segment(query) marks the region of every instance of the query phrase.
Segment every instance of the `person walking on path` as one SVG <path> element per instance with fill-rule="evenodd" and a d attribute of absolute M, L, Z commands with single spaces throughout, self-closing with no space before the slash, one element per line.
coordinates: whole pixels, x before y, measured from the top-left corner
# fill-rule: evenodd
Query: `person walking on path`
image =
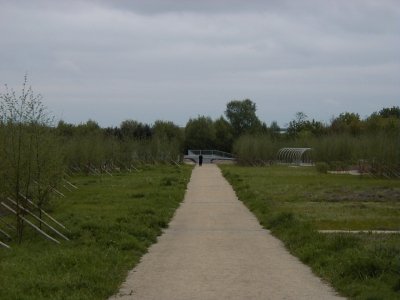
<path fill-rule="evenodd" d="M 331 288 L 312 273 L 310 269 L 287 251 L 280 240 L 272 236 L 268 230 L 263 229 L 255 217 L 236 196 L 231 186 L 223 177 L 218 167 L 213 164 L 207 164 L 202 167 L 195 167 L 192 174 L 184 200 L 164 233 L 142 258 L 140 263 L 129 274 L 119 293 L 109 299 L 133 300 L 241 300 L 245 299 L 260 300 L 280 299 L 293 300 L 333 300 L 342 299 Z"/>
<path fill-rule="evenodd" d="M 199 166 L 202 166 L 203 161 L 203 157 L 201 153 L 199 156 Z"/>

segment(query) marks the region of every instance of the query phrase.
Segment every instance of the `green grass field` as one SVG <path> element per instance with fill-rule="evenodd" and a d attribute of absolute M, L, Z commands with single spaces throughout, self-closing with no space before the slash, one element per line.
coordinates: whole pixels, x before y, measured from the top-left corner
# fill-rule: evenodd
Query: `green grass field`
<path fill-rule="evenodd" d="M 48 209 L 51 214 L 65 224 L 70 231 L 66 234 L 72 241 L 65 241 L 60 245 L 49 242 L 27 228 L 22 245 L 11 243 L 12 249 L 0 248 L 0 299 L 105 299 L 116 292 L 130 269 L 135 265 L 161 232 L 167 225 L 177 207 L 183 199 L 187 183 L 190 177 L 191 167 L 187 166 L 178 167 L 166 166 L 145 166 L 140 172 L 86 177 L 75 177 L 70 180 L 80 189 L 73 192 L 66 192 L 67 197 L 54 200 Z"/>
<path fill-rule="evenodd" d="M 318 229 L 371 230 L 400 230 L 400 181 L 343 175 L 319 174 L 313 167 L 299 167 L 277 166 L 260 168 L 232 166 L 225 165 L 221 167 L 225 176 L 233 186 L 238 196 L 257 217 L 262 225 L 271 230 L 274 235 L 281 239 L 289 250 L 312 268 L 314 272 L 332 284 L 341 294 L 354 299 L 400 299 L 400 234 L 334 234 L 318 233 Z"/>

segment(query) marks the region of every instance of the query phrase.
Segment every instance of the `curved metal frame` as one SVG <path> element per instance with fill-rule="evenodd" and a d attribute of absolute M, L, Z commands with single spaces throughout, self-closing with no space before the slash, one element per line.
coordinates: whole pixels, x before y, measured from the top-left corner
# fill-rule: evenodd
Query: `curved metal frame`
<path fill-rule="evenodd" d="M 299 163 L 297 164 L 303 163 L 307 163 L 311 162 L 311 159 L 306 159 L 305 154 L 307 152 L 312 150 L 312 148 L 281 148 L 278 152 L 277 157 L 278 161 L 286 163 Z"/>

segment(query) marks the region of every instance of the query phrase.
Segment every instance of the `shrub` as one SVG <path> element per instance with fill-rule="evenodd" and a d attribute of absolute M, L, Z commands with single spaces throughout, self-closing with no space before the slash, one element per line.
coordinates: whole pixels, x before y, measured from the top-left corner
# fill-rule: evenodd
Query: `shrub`
<path fill-rule="evenodd" d="M 316 166 L 316 168 L 317 172 L 321 173 L 326 174 L 329 168 L 328 164 L 324 162 L 317 162 L 315 166 Z"/>

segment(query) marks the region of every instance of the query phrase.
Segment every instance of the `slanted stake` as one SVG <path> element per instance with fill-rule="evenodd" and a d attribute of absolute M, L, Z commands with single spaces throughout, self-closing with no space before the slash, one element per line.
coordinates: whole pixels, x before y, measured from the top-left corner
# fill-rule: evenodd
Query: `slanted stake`
<path fill-rule="evenodd" d="M 8 197 L 7 200 L 14 204 L 14 205 L 18 207 L 32 216 L 37 220 L 45 225 L 49 228 L 54 232 L 66 240 L 70 241 L 69 240 L 65 235 L 64 235 L 50 225 L 42 219 L 41 219 L 34 214 L 32 212 L 25 208 L 17 204 L 15 201 Z"/>
<path fill-rule="evenodd" d="M 75 189 L 77 189 L 79 188 L 67 180 L 65 179 L 62 180 L 67 183 L 69 185 Z"/>
<path fill-rule="evenodd" d="M 58 244 L 60 244 L 60 242 L 43 231 L 38 227 L 22 216 L 20 215 L 18 216 L 28 224 L 38 231 L 40 233 L 46 237 L 47 238 Z M 10 211 L 16 215 L 17 215 L 17 212 L 3 202 L 1 202 L 1 206 L 2 205 Z"/>
<path fill-rule="evenodd" d="M 0 245 L 6 248 L 10 249 L 11 247 L 4 243 L 0 241 Z"/>
<path fill-rule="evenodd" d="M 39 209 L 40 212 L 44 214 L 54 222 L 58 225 L 64 229 L 68 230 L 67 229 L 64 225 L 59 222 L 46 212 L 42 209 L 40 208 L 34 203 L 26 197 L 24 195 L 20 194 L 26 201 L 36 208 Z"/>
<path fill-rule="evenodd" d="M 11 239 L 11 237 L 8 233 L 1 229 L 0 228 L 0 232 L 4 235 L 9 239 Z"/>
<path fill-rule="evenodd" d="M 0 218 L 0 222 L 1 222 L 7 226 L 9 228 L 13 230 L 15 230 L 17 229 L 13 226 L 9 224 Z"/>

